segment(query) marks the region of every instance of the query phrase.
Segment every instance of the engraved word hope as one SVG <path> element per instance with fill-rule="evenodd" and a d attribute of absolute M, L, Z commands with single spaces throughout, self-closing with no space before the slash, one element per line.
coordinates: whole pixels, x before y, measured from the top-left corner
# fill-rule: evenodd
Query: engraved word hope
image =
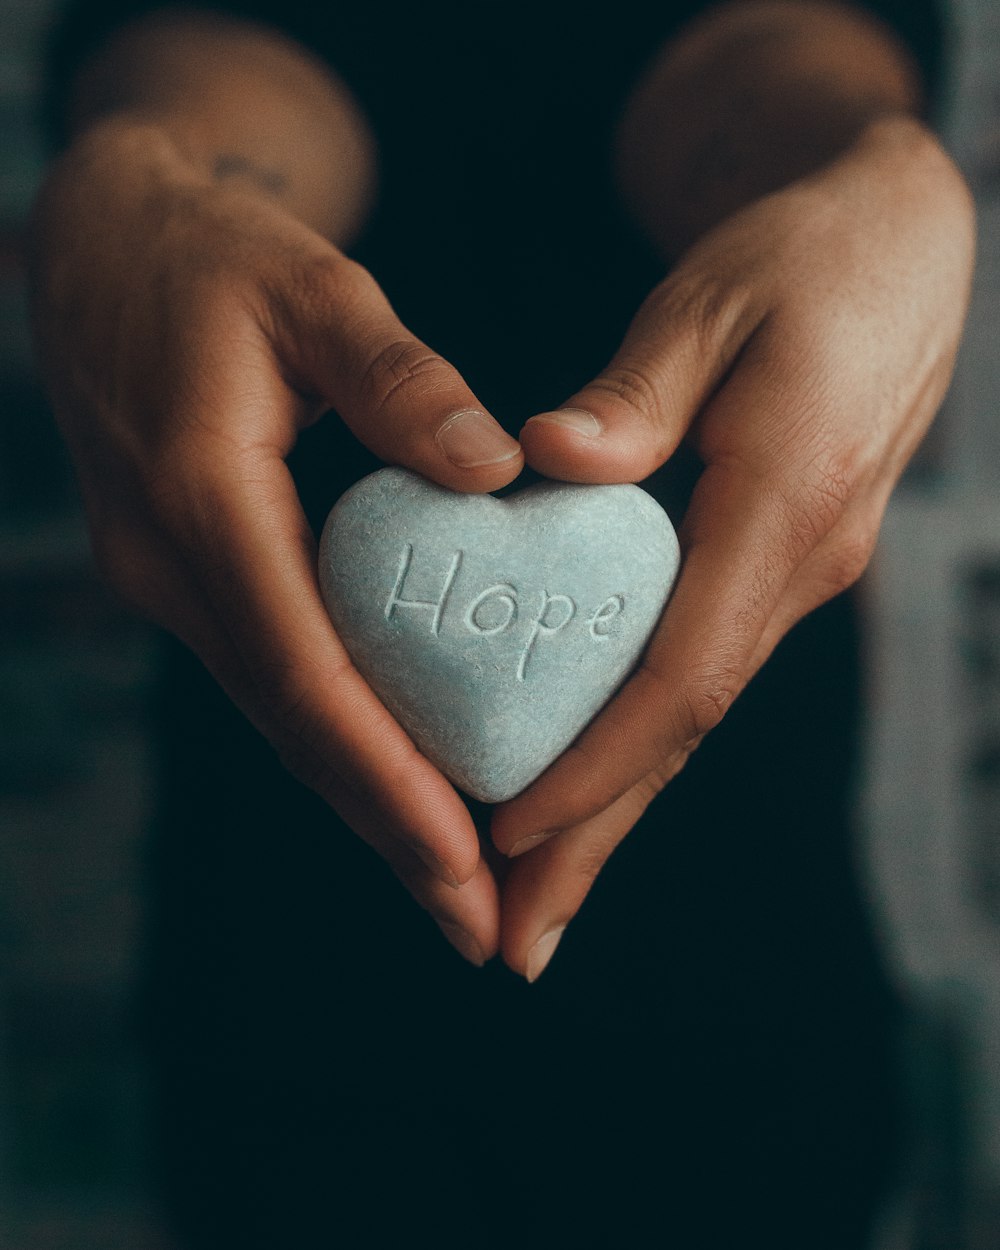
<path fill-rule="evenodd" d="M 529 608 L 524 604 L 516 587 L 505 581 L 484 588 L 467 603 L 460 621 L 470 633 L 486 637 L 496 636 L 517 626 L 523 608 L 529 614 L 525 645 L 517 662 L 516 679 L 524 682 L 529 660 L 540 641 L 560 635 L 578 616 L 578 605 L 571 596 L 542 589 Z M 439 637 L 443 620 L 464 555 L 462 550 L 455 551 L 445 572 L 440 596 L 436 599 L 404 598 L 414 554 L 413 544 L 406 543 L 401 552 L 395 584 L 385 604 L 384 617 L 389 623 L 403 610 L 425 610 L 430 613 L 428 620 L 429 631 L 434 640 Z M 599 644 L 609 642 L 611 624 L 625 609 L 624 595 L 616 594 L 607 598 L 581 621 L 591 639 Z"/>

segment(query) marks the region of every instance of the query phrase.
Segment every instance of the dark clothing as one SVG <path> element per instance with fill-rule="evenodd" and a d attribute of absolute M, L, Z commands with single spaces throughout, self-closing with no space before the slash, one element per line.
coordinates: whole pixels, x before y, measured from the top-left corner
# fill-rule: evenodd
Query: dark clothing
<path fill-rule="evenodd" d="M 163 689 L 163 803 L 155 841 L 145 1020 L 160 1113 L 164 1181 L 177 1219 L 196 1247 L 430 1246 L 534 1248 L 735 1247 L 860 1250 L 893 1161 L 898 1121 L 891 1067 L 894 1010 L 861 904 L 848 826 L 859 681 L 852 607 L 842 598 L 801 624 L 612 858 L 541 980 L 531 987 L 495 961 L 481 972 L 463 963 L 377 859 L 320 801 L 284 775 L 273 755 L 185 652 L 169 645 Z M 659 44 L 699 5 L 615 6 L 597 24 L 566 3 L 472 7 L 345 4 L 340 11 L 277 3 L 237 8 L 270 19 L 322 52 L 347 79 L 374 123 L 384 171 L 379 208 L 355 253 L 383 285 L 406 324 L 460 369 L 487 407 L 511 426 L 564 399 L 602 367 L 662 269 L 618 210 L 608 172 L 612 130 L 630 84 Z M 318 525 L 340 492 L 375 464 L 332 417 L 305 436 L 292 461 L 312 518 Z M 140 6 L 124 3 L 93 24 L 93 6 L 80 5 L 57 44 L 57 82 L 92 39 Z M 923 5 L 882 5 L 933 75 L 941 32 Z M 692 466 L 678 463 L 649 483 L 678 521 Z"/>
<path fill-rule="evenodd" d="M 147 1022 L 163 1114 L 173 1199 L 203 1234 L 196 1246 L 447 1246 L 629 1249 L 642 1246 L 859 1249 L 895 1154 L 897 1119 L 891 1064 L 894 1012 L 861 905 L 849 840 L 847 802 L 857 683 L 849 607 L 841 600 L 798 628 L 606 867 L 541 980 L 530 986 L 495 961 L 481 972 L 462 962 L 369 850 L 310 794 L 283 779 L 269 749 L 179 651 L 173 653 L 164 688 L 170 751 L 152 884 L 155 901 Z"/>

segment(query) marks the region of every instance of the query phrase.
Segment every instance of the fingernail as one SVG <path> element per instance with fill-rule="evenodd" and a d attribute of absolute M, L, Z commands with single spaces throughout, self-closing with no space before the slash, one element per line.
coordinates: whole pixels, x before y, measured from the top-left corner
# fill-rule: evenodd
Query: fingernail
<path fill-rule="evenodd" d="M 589 438 L 595 437 L 602 432 L 602 425 L 594 415 L 584 410 L 566 408 L 538 415 L 529 419 L 528 425 L 534 422 L 562 426 Z"/>
<path fill-rule="evenodd" d="M 475 938 L 463 928 L 457 924 L 439 919 L 437 922 L 443 934 L 456 950 L 467 960 L 478 967 L 483 967 L 486 961 L 485 955 Z"/>
<path fill-rule="evenodd" d="M 528 952 L 526 964 L 526 978 L 529 983 L 534 982 L 545 969 L 554 953 L 565 930 L 565 925 L 550 930 L 537 940 Z"/>
<path fill-rule="evenodd" d="M 555 829 L 533 835 L 529 835 L 518 841 L 512 846 L 508 853 L 508 857 L 512 858 L 522 854 L 530 850 L 534 847 L 550 839 L 556 833 Z"/>
<path fill-rule="evenodd" d="M 442 882 L 455 889 L 460 888 L 460 883 L 453 871 L 431 851 L 421 846 L 413 845 L 411 849 L 417 854 L 431 873 Z"/>
<path fill-rule="evenodd" d="M 520 453 L 520 445 L 517 440 L 508 435 L 494 420 L 482 412 L 472 410 L 456 413 L 449 417 L 437 431 L 436 438 L 438 445 L 448 460 L 459 467 L 465 468 L 496 464 L 513 458 Z"/>

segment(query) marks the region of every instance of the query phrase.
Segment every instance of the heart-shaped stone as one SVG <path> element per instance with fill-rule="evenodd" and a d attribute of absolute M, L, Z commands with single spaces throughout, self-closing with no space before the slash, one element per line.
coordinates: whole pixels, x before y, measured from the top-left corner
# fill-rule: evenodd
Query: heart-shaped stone
<path fill-rule="evenodd" d="M 400 468 L 387 468 L 361 480 L 339 500 L 326 522 L 320 548 L 320 586 L 333 623 L 360 672 L 423 753 L 460 787 L 476 798 L 496 803 L 512 797 L 534 780 L 578 735 L 628 676 L 656 625 L 677 574 L 680 548 L 668 517 L 646 492 L 632 485 L 589 486 L 545 482 L 505 498 L 453 493 Z"/>

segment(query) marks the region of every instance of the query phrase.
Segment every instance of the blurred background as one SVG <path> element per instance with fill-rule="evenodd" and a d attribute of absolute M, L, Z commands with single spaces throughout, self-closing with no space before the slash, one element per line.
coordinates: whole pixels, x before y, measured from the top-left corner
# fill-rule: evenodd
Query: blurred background
<path fill-rule="evenodd" d="M 156 639 L 109 600 L 94 578 L 70 470 L 32 371 L 24 306 L 25 280 L 20 252 L 24 221 L 45 161 L 37 115 L 41 46 L 56 0 L 4 0 L 0 8 L 0 1247 L 26 1250 L 173 1250 L 147 1201 L 142 1064 L 131 1031 L 130 1009 L 141 929 L 141 878 L 152 777 L 148 711 L 156 662 Z M 908 1017 L 901 1063 L 909 1090 L 914 1128 L 904 1175 L 873 1250 L 996 1250 L 1000 1245 L 1000 491 L 1000 12 L 991 0 L 953 0 L 957 45 L 941 123 L 978 199 L 982 240 L 971 319 L 955 383 L 941 420 L 892 504 L 876 562 L 864 586 L 869 631 L 870 675 L 866 784 L 859 798 L 859 856 L 872 907 Z"/>

